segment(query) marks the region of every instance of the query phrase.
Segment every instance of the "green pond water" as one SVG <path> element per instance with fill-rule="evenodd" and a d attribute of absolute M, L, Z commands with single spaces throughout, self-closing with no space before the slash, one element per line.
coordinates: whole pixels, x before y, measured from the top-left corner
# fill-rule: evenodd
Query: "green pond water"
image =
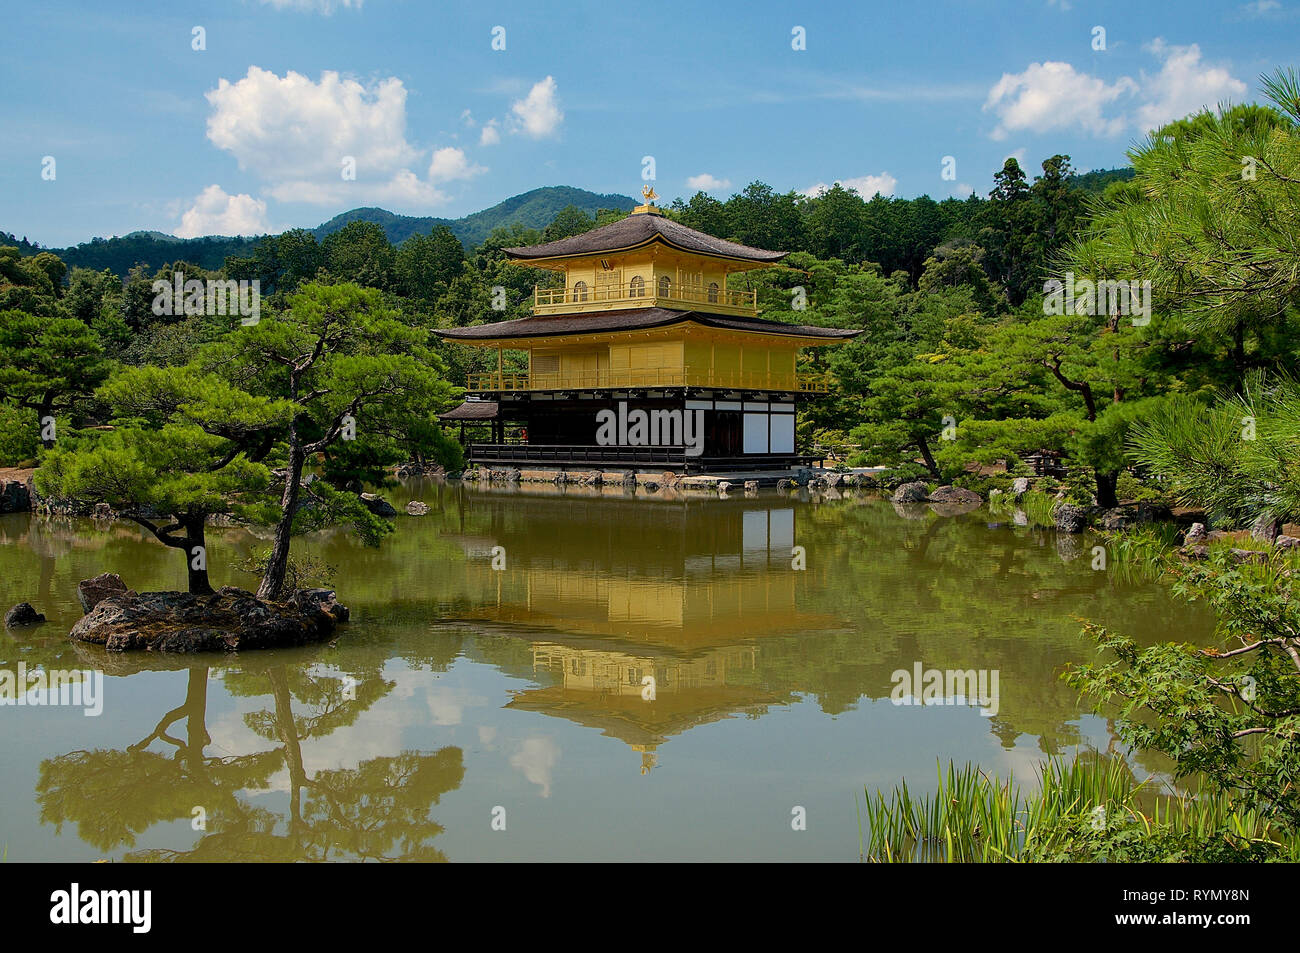
<path fill-rule="evenodd" d="M 0 851 L 12 860 L 857 860 L 856 794 L 907 780 L 916 791 L 934 787 L 936 760 L 968 761 L 1029 781 L 1048 754 L 1115 750 L 1111 727 L 1057 677 L 1067 665 L 1094 657 L 1077 620 L 1092 619 L 1147 641 L 1205 637 L 1213 621 L 1200 609 L 1175 601 L 1163 587 L 1092 569 L 1094 537 L 1073 538 L 997 520 L 983 509 L 953 518 L 860 495 L 627 499 L 620 491 L 493 490 L 415 481 L 388 494 L 400 510 L 410 498 L 430 504 L 427 517 L 405 516 L 380 548 L 366 548 L 342 533 L 320 534 L 294 544 L 334 568 L 333 586 L 353 613 L 333 644 L 230 656 L 113 655 L 65 639 L 80 614 L 76 582 L 112 570 L 137 590 L 184 588 L 182 559 L 130 523 L 0 516 L 0 609 L 29 600 L 50 619 L 41 627 L 0 634 L 0 669 L 103 671 L 101 715 L 72 706 L 0 706 Z M 918 667 L 996 673 L 996 698 L 943 697 L 925 706 L 894 704 L 895 672 Z M 268 541 L 240 527 L 208 535 L 213 583 L 255 588 L 256 578 L 231 568 Z M 1134 763 L 1139 774 L 1164 766 Z"/>

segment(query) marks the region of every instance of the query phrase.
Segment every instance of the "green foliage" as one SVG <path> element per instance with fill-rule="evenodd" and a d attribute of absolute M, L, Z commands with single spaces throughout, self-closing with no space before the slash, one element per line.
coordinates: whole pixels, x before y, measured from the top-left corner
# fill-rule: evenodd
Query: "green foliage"
<path fill-rule="evenodd" d="M 1218 644 L 1204 649 L 1169 642 L 1143 649 L 1133 640 L 1092 624 L 1087 628 L 1105 657 L 1096 664 L 1078 667 L 1066 675 L 1069 683 L 1098 699 L 1098 705 L 1117 705 L 1119 736 L 1132 747 L 1163 752 L 1173 760 L 1179 777 L 1200 776 L 1214 789 L 1269 820 L 1295 829 L 1300 818 L 1300 793 L 1294 781 L 1300 768 L 1300 672 L 1294 659 L 1300 615 L 1295 603 L 1290 573 L 1275 564 L 1241 565 L 1218 553 L 1204 564 L 1186 565 L 1171 561 L 1168 569 L 1173 578 L 1175 592 L 1191 600 L 1204 600 L 1216 611 Z"/>
<path fill-rule="evenodd" d="M 1269 380 L 1257 374 L 1248 379 L 1242 395 L 1226 395 L 1210 406 L 1186 397 L 1175 397 L 1155 409 L 1148 420 L 1135 426 L 1132 443 L 1135 460 L 1168 483 L 1170 494 L 1181 503 L 1204 507 L 1213 520 L 1228 526 L 1248 525 L 1261 517 L 1284 522 L 1300 517 L 1300 385 L 1289 379 Z"/>
<path fill-rule="evenodd" d="M 551 242 L 581 234 L 595 227 L 595 219 L 590 216 L 574 205 L 569 205 L 562 209 L 542 232 L 541 238 L 542 242 Z"/>
<path fill-rule="evenodd" d="M 97 336 L 86 324 L 76 318 L 48 318 L 14 310 L 0 312 L 0 399 L 37 412 L 42 417 L 73 407 L 79 399 L 90 393 L 110 372 Z"/>
<path fill-rule="evenodd" d="M 27 465 L 35 461 L 41 444 L 39 437 L 40 431 L 39 416 L 35 410 L 19 407 L 7 402 L 0 402 L 0 466 L 6 467 Z"/>
<path fill-rule="evenodd" d="M 413 235 L 400 245 L 396 254 L 395 267 L 398 290 L 403 296 L 432 304 L 447 293 L 452 282 L 461 274 L 465 261 L 465 252 L 460 242 L 447 226 L 440 226 L 428 235 Z"/>
<path fill-rule="evenodd" d="M 386 290 L 394 288 L 396 281 L 396 252 L 381 227 L 373 222 L 355 221 L 328 235 L 321 244 L 325 270 L 336 280 L 347 280 L 365 287 Z"/>
<path fill-rule="evenodd" d="M 1196 335 L 1220 342 L 1230 350 L 1235 384 L 1242 382 L 1249 366 L 1286 359 L 1271 349 L 1270 338 L 1277 327 L 1291 324 L 1300 295 L 1300 273 L 1295 266 L 1295 211 L 1300 195 L 1300 111 L 1295 107 L 1295 73 L 1279 71 L 1262 82 L 1279 110 L 1246 105 L 1217 113 L 1202 113 L 1159 130 L 1130 153 L 1140 189 L 1122 192 L 1099 207 L 1081 239 L 1070 246 L 1065 263 L 1076 272 L 1099 277 L 1138 278 L 1151 281 L 1156 305 L 1174 309 Z M 1294 357 L 1293 345 L 1284 346 L 1287 357 Z"/>

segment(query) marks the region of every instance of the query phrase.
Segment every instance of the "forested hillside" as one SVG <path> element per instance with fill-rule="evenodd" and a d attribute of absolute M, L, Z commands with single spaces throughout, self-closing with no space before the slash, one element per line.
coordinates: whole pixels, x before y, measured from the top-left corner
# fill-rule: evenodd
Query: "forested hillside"
<path fill-rule="evenodd" d="M 358 208 L 342 213 L 310 231 L 319 240 L 355 221 L 379 224 L 389 241 L 397 245 L 416 233 L 426 234 L 440 226 L 445 226 L 466 246 L 480 245 L 495 228 L 517 225 L 540 229 L 546 227 L 562 210 L 571 206 L 593 217 L 602 209 L 629 211 L 636 203 L 629 197 L 615 194 L 600 194 L 566 186 L 539 188 L 510 198 L 490 208 L 457 219 L 405 216 L 377 208 Z M 39 245 L 0 230 L 0 245 L 16 246 L 24 256 L 47 250 L 57 255 L 69 266 L 101 270 L 106 269 L 123 278 L 138 264 L 153 270 L 180 259 L 208 269 L 220 269 L 227 257 L 249 255 L 264 238 L 213 236 L 185 239 L 155 231 L 137 231 L 121 237 L 99 238 L 65 249 L 43 249 Z"/>

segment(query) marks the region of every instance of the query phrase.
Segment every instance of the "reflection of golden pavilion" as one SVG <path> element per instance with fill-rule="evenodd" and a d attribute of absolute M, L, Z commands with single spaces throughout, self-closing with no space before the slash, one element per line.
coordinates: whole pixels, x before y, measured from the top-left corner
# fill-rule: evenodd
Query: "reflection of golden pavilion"
<path fill-rule="evenodd" d="M 497 532 L 463 538 L 472 591 L 493 593 L 470 610 L 469 616 L 487 621 L 657 646 L 679 652 L 732 643 L 738 640 L 835 626 L 835 620 L 799 610 L 797 593 L 819 577 L 822 569 L 794 570 L 792 552 L 796 544 L 795 509 L 789 501 L 769 499 L 654 504 L 595 498 L 574 500 L 559 496 L 530 498 L 528 526 L 501 526 Z M 505 552 L 506 570 L 497 572 L 483 555 L 497 545 Z"/>
<path fill-rule="evenodd" d="M 655 765 L 657 748 L 672 736 L 695 726 L 720 720 L 741 712 L 760 712 L 770 705 L 790 702 L 790 696 L 758 688 L 754 681 L 757 646 L 737 646 L 709 650 L 702 655 L 685 658 L 648 654 L 633 654 L 547 642 L 533 642 L 533 671 L 558 677 L 557 684 L 520 692 L 507 704 L 509 708 L 543 712 L 603 731 L 605 735 L 618 738 L 642 754 L 642 774 Z"/>
<path fill-rule="evenodd" d="M 796 541 L 795 508 L 788 500 L 764 499 L 657 504 L 557 496 L 530 499 L 528 532 L 502 524 L 496 532 L 463 539 L 468 553 L 485 552 L 498 545 L 505 552 L 506 570 L 493 571 L 487 559 L 471 557 L 466 564 L 476 591 L 493 593 L 473 607 L 469 615 L 532 642 L 533 671 L 552 683 L 517 693 L 507 707 L 543 712 L 600 730 L 641 752 L 643 774 L 654 764 L 659 745 L 690 727 L 792 701 L 791 695 L 761 687 L 756 673 L 757 639 L 837 627 L 836 619 L 799 610 L 799 593 L 819 576 L 817 569 L 795 570 L 792 565 Z"/>

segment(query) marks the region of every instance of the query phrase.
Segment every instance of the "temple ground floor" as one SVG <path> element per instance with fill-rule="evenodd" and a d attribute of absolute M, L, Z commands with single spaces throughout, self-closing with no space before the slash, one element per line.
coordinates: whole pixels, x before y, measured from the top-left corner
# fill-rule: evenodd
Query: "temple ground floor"
<path fill-rule="evenodd" d="M 565 393 L 528 392 L 490 395 L 493 399 L 468 399 L 458 408 L 440 416 L 445 426 L 459 423 L 469 463 L 490 467 L 512 466 L 520 469 L 593 470 L 696 474 L 760 474 L 768 477 L 775 471 L 794 471 L 814 464 L 816 458 L 795 451 L 796 394 L 743 394 L 692 389 L 672 391 L 608 391 Z"/>

